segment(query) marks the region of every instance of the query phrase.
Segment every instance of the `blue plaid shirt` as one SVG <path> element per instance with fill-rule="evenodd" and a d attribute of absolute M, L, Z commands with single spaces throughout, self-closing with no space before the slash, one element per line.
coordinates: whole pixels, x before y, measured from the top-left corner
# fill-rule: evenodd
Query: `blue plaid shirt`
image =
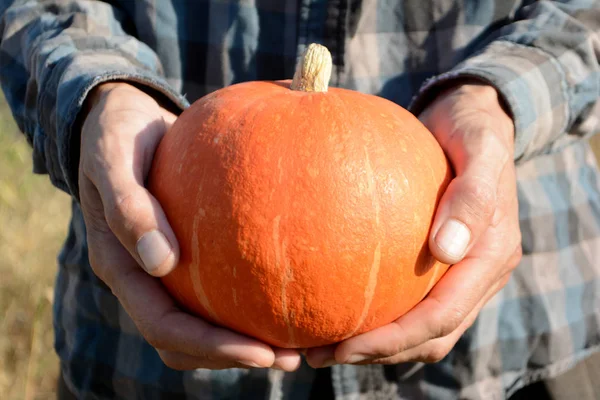
<path fill-rule="evenodd" d="M 591 0 L 552 1 L 514 0 L 135 0 L 92 1 L 88 0 L 0 1 L 0 80 L 18 125 L 32 145 L 35 172 L 48 174 L 53 183 L 73 196 L 71 229 L 60 256 L 54 310 L 56 343 L 67 385 L 81 398 L 171 399 L 308 398 L 316 373 L 304 363 L 298 372 L 290 373 L 274 370 L 174 371 L 164 366 L 154 349 L 143 339 L 110 290 L 92 273 L 88 261 L 85 228 L 78 203 L 77 173 L 79 141 L 78 116 L 87 93 L 100 82 L 118 79 L 131 81 L 179 110 L 211 91 L 240 81 L 291 78 L 297 57 L 310 42 L 324 43 L 333 54 L 332 85 L 383 96 L 417 113 L 444 83 L 465 77 L 480 79 L 497 87 L 514 117 L 519 201 L 524 258 L 506 287 L 487 304 L 476 321 L 446 358 L 437 364 L 382 366 L 335 366 L 328 370 L 336 399 L 455 399 L 501 399 L 532 382 L 559 374 L 596 350 L 600 344 L 600 188 L 597 165 L 584 138 L 600 130 L 600 2 Z"/>

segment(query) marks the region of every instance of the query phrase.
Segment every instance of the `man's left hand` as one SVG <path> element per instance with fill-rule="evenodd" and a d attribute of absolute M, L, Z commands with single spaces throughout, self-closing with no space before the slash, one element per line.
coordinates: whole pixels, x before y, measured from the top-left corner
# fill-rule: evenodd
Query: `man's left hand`
<path fill-rule="evenodd" d="M 507 283 L 511 273 L 521 260 L 521 235 L 519 225 L 515 169 L 513 158 L 514 146 L 514 126 L 512 120 L 505 111 L 494 88 L 478 82 L 464 82 L 445 91 L 430 104 L 419 117 L 434 135 L 446 153 L 456 174 L 440 201 L 431 231 L 429 246 L 432 253 L 441 262 L 453 264 L 424 300 L 403 316 L 388 325 L 346 340 L 335 345 L 307 350 L 307 361 L 314 367 L 322 367 L 338 363 L 363 364 L 393 364 L 407 362 L 438 362 L 446 356 L 466 330 L 472 325 L 483 306 Z"/>

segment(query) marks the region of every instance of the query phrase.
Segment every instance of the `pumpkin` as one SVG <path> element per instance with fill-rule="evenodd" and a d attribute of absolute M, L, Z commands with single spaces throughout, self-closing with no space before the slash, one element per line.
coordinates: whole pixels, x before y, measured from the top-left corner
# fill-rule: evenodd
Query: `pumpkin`
<path fill-rule="evenodd" d="M 313 44 L 301 55 L 293 81 L 256 81 L 232 85 L 202 97 L 185 110 L 159 144 L 149 176 L 149 188 L 161 204 L 180 244 L 180 264 L 161 281 L 183 308 L 211 322 L 259 339 L 276 347 L 307 348 L 334 343 L 394 321 L 420 302 L 449 267 L 434 260 L 428 248 L 428 235 L 436 206 L 452 175 L 445 155 L 431 133 L 410 112 L 383 98 L 328 86 L 331 70 L 331 56 L 325 47 Z"/>

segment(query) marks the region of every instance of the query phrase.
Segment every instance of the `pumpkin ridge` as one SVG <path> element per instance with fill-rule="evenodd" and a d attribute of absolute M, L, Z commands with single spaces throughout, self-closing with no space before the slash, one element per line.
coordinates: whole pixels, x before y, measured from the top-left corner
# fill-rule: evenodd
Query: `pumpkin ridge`
<path fill-rule="evenodd" d="M 381 241 L 379 241 L 375 249 L 373 256 L 373 261 L 370 269 L 364 296 L 365 300 L 362 311 L 359 317 L 355 328 L 350 335 L 351 336 L 361 329 L 369 313 L 372 302 L 375 295 L 381 263 Z"/>
<path fill-rule="evenodd" d="M 236 193 L 245 192 L 247 197 L 235 197 L 232 203 L 237 243 L 246 243 L 241 250 L 242 257 L 252 263 L 263 258 L 258 241 L 260 238 L 249 237 L 244 228 L 240 225 L 240 221 L 245 221 L 249 225 L 260 224 L 252 219 L 248 219 L 248 212 L 244 207 L 245 203 L 240 203 L 240 199 L 256 199 L 260 196 L 258 192 L 262 188 L 254 184 L 255 180 L 252 174 L 247 175 L 248 172 L 253 171 L 254 159 L 263 153 L 277 151 L 280 146 L 281 135 L 275 135 L 271 141 L 261 148 L 260 141 L 265 132 L 257 132 L 257 125 L 265 122 L 265 111 L 262 105 L 252 109 L 246 109 L 245 114 L 238 114 L 239 119 L 245 121 L 243 126 L 246 136 L 235 140 L 241 140 L 245 145 L 234 155 L 238 158 L 228 173 L 227 182 L 238 181 L 233 189 Z M 280 238 L 281 215 L 289 211 L 289 206 L 271 221 L 271 247 L 274 251 L 275 261 L 275 268 L 281 272 L 281 281 L 277 283 L 281 288 L 281 293 L 279 297 L 281 317 L 290 337 L 294 337 L 292 328 L 293 320 L 288 306 L 290 302 L 286 290 L 292 275 L 292 267 L 286 254 L 287 250 L 287 245 L 285 237 Z M 296 108 L 296 100 L 290 95 L 290 90 L 286 88 L 275 92 L 270 92 L 261 98 L 266 104 L 273 103 L 269 111 L 271 116 L 267 120 L 273 124 L 274 115 L 280 114 L 283 118 L 292 114 Z M 279 165 L 275 171 L 276 180 L 271 183 L 268 198 L 273 197 L 285 182 L 283 174 L 290 167 L 282 166 L 282 162 L 278 160 Z M 259 332 L 261 328 L 256 320 L 250 319 L 249 332 Z M 253 183 L 250 187 L 246 188 L 243 182 Z M 279 129 L 291 129 L 284 124 Z M 273 131 L 277 130 L 275 126 L 271 126 L 269 130 Z M 268 304 L 273 305 L 268 298 Z M 284 157 L 283 164 L 287 161 Z M 267 277 L 272 275 L 265 273 Z"/>
<path fill-rule="evenodd" d="M 196 298 L 212 319 L 220 323 L 220 319 L 218 318 L 204 289 L 203 281 L 200 277 L 200 246 L 198 236 L 198 231 L 200 218 L 200 214 L 198 211 L 194 218 L 193 224 L 192 241 L 192 263 L 188 270 Z"/>
<path fill-rule="evenodd" d="M 279 270 L 283 270 L 283 280 L 281 284 L 281 314 L 288 331 L 288 340 L 292 346 L 295 341 L 293 329 L 291 325 L 289 312 L 287 304 L 287 297 L 286 290 L 291 278 L 291 273 L 289 260 L 286 254 L 287 246 L 285 240 L 281 243 L 280 236 L 280 227 L 281 215 L 277 215 L 274 219 L 273 224 L 273 243 L 275 252 L 276 266 Z"/>
<path fill-rule="evenodd" d="M 201 272 L 201 261 L 199 258 L 199 239 L 196 233 L 200 228 L 200 224 L 193 224 L 193 230 L 192 239 L 197 241 L 192 244 L 192 256 L 196 255 L 196 261 L 191 264 L 188 268 L 194 291 L 196 297 L 211 319 L 217 323 L 223 323 L 223 318 L 218 317 L 221 313 L 216 311 L 211 305 L 209 300 L 209 296 L 204 288 L 204 282 L 207 276 Z M 245 116 L 251 113 L 257 114 L 256 105 L 267 100 L 275 94 L 270 93 L 266 93 L 256 89 L 255 87 L 265 82 L 256 82 L 240 83 L 248 90 L 247 97 L 251 101 L 244 101 L 242 105 L 237 112 L 226 117 L 225 124 L 235 123 Z M 236 154 L 232 154 L 231 150 L 232 145 L 237 148 L 234 144 L 248 139 L 244 132 L 239 131 L 237 132 L 226 132 L 222 135 L 230 135 L 228 140 L 229 146 L 221 152 L 219 156 L 226 164 L 231 165 L 231 157 L 236 157 Z M 232 85 L 224 92 L 211 98 L 211 102 L 227 102 L 230 98 L 235 96 L 235 92 L 231 91 Z M 237 293 L 235 290 L 234 277 L 232 272 L 231 283 L 231 300 L 233 304 L 237 303 Z M 202 187 L 199 188 L 194 205 L 194 209 L 199 209 L 202 197 Z M 228 171 L 224 177 L 225 182 L 231 182 L 231 171 Z M 229 192 L 232 188 L 227 184 L 224 189 Z M 234 222 L 235 218 L 230 221 Z M 207 179 L 206 175 L 203 179 Z M 235 265 L 231 268 L 235 269 Z"/>
<path fill-rule="evenodd" d="M 355 329 L 353 333 L 359 330 L 362 326 L 367 316 L 375 294 L 381 262 L 381 238 L 376 245 L 373 257 L 373 261 L 369 272 L 365 289 L 363 310 L 360 315 Z M 363 146 L 365 154 L 365 166 L 368 183 L 368 188 L 371 195 L 375 214 L 375 230 L 377 235 L 381 235 L 380 228 L 380 206 L 378 197 L 378 193 L 376 185 L 376 179 L 374 175 L 367 146 Z"/>

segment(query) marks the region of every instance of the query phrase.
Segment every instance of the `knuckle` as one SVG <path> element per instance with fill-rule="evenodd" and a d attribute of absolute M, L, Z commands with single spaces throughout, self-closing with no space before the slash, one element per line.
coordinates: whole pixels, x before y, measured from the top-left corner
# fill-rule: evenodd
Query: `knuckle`
<path fill-rule="evenodd" d="M 478 178 L 465 181 L 463 184 L 462 196 L 460 198 L 461 208 L 466 212 L 469 217 L 476 219 L 487 219 L 492 217 L 496 207 L 496 192 L 493 187 L 486 179 Z"/>
<path fill-rule="evenodd" d="M 227 357 L 222 353 L 223 348 L 216 343 L 218 339 L 214 335 L 214 330 L 205 328 L 204 329 L 200 329 L 197 333 L 199 339 L 199 343 L 202 343 L 202 345 L 194 349 L 194 355 L 203 359 L 210 362 L 216 362 L 223 361 L 223 359 Z"/>
<path fill-rule="evenodd" d="M 446 314 L 444 319 L 439 320 L 439 329 L 437 337 L 444 337 L 452 333 L 456 329 L 457 329 L 463 319 L 462 313 L 456 312 L 451 312 L 453 313 Z"/>
<path fill-rule="evenodd" d="M 405 350 L 405 344 L 403 339 L 407 337 L 408 335 L 405 328 L 400 320 L 396 320 L 394 323 L 395 328 L 391 340 L 383 341 L 380 343 L 378 351 L 380 357 L 391 357 Z"/>
<path fill-rule="evenodd" d="M 454 307 L 447 309 L 442 309 L 434 314 L 431 319 L 430 328 L 431 339 L 444 337 L 450 334 L 456 330 L 464 320 L 466 315 L 462 310 Z"/>
<path fill-rule="evenodd" d="M 95 276 L 112 290 L 113 282 L 114 282 L 113 275 L 106 260 L 102 255 L 102 252 L 97 251 L 97 247 L 93 243 L 95 242 L 89 239 L 89 233 L 88 236 L 88 261 L 91 269 Z"/>
<path fill-rule="evenodd" d="M 150 323 L 138 320 L 137 325 L 140 332 L 145 339 L 150 345 L 156 349 L 166 349 L 169 347 L 168 344 L 169 343 L 161 329 Z"/>
<path fill-rule="evenodd" d="M 101 210 L 97 210 L 92 207 L 88 207 L 85 212 L 86 216 L 85 221 L 86 229 L 88 232 L 89 240 L 93 241 L 96 240 L 101 240 L 102 235 L 106 235 L 113 234 L 111 230 L 101 213 Z"/>
<path fill-rule="evenodd" d="M 178 355 L 171 352 L 158 351 L 158 354 L 162 361 L 168 368 L 179 371 L 184 371 L 192 368 L 185 364 Z"/>
<path fill-rule="evenodd" d="M 112 204 L 108 208 L 105 212 L 108 225 L 113 229 L 130 215 L 137 215 L 136 211 L 139 207 L 138 203 L 133 195 L 134 194 L 129 193 L 119 198 Z"/>
<path fill-rule="evenodd" d="M 500 290 L 506 286 L 510 280 L 511 276 L 511 273 L 508 273 L 501 279 L 499 287 L 498 291 L 499 290 Z"/>
<path fill-rule="evenodd" d="M 81 155 L 79 165 L 79 175 L 80 179 L 91 176 L 94 169 L 93 164 L 89 157 L 87 156 L 88 152 L 82 152 Z M 84 139 L 82 138 L 82 140 L 86 140 Z"/>
<path fill-rule="evenodd" d="M 382 343 L 380 348 L 378 349 L 377 354 L 378 357 L 381 358 L 391 357 L 399 353 L 403 350 L 400 344 L 394 341 L 392 341 L 388 343 Z"/>
<path fill-rule="evenodd" d="M 388 356 L 390 357 L 384 357 L 375 359 L 369 362 L 370 364 L 387 365 L 393 365 L 398 363 L 399 362 L 395 359 L 398 357 Z"/>
<path fill-rule="evenodd" d="M 100 260 L 95 251 L 91 248 L 88 251 L 88 258 L 92 271 L 101 279 L 103 278 L 104 272 L 103 264 Z"/>
<path fill-rule="evenodd" d="M 509 267 L 511 270 L 516 268 L 518 266 L 522 259 L 523 255 L 523 251 L 521 243 L 519 243 L 516 247 L 516 248 L 511 257 L 509 261 Z"/>
<path fill-rule="evenodd" d="M 519 241 L 516 247 L 514 255 L 516 257 L 517 261 L 520 261 L 522 259 L 523 255 L 523 249 L 521 241 Z"/>
<path fill-rule="evenodd" d="M 435 363 L 439 362 L 445 358 L 449 353 L 451 351 L 451 347 L 447 345 L 441 343 L 437 343 L 432 345 L 426 350 L 420 358 L 422 362 L 432 364 L 430 363 Z"/>
<path fill-rule="evenodd" d="M 490 126 L 485 129 L 483 133 L 477 132 L 481 139 L 481 154 L 501 165 L 505 165 L 511 158 L 509 150 L 504 141 L 500 139 L 496 132 L 498 128 L 493 128 Z"/>
<path fill-rule="evenodd" d="M 81 209 L 89 241 L 90 240 L 98 239 L 98 235 L 103 235 L 111 233 L 110 229 L 105 219 L 104 210 L 102 204 L 92 199 L 89 192 L 86 190 L 89 186 L 85 185 L 81 187 L 80 193 L 81 203 Z"/>

